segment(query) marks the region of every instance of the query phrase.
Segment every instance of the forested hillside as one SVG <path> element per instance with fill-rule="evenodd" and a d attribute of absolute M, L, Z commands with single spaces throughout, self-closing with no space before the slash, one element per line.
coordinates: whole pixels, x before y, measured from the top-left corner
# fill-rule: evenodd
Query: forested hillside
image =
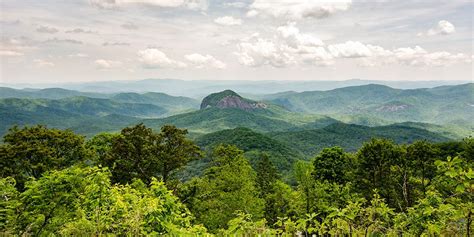
<path fill-rule="evenodd" d="M 155 116 L 159 116 L 167 112 L 164 108 L 154 105 L 144 104 L 121 103 L 106 99 L 102 99 L 85 97 L 71 97 L 58 100 L 36 99 L 19 99 L 15 98 L 5 99 L 0 99 L 0 133 L 5 133 L 10 126 L 17 125 L 46 124 L 54 127 L 63 128 L 70 128 L 85 134 L 94 134 L 103 131 L 115 131 L 122 126 L 128 125 L 139 120 L 139 117 Z"/>
<path fill-rule="evenodd" d="M 408 90 L 394 89 L 386 86 L 376 85 L 369 85 L 341 88 L 328 91 L 311 91 L 299 93 L 290 93 L 270 95 L 265 98 L 288 109 L 293 111 L 331 115 L 364 115 L 388 121 L 405 122 L 403 121 L 423 122 L 443 124 L 458 124 L 472 129 L 474 125 L 471 118 L 474 118 L 474 83 L 452 86 L 445 86 L 428 89 L 416 89 Z"/>
<path fill-rule="evenodd" d="M 290 171 L 284 180 L 278 168 L 281 156 L 297 153 L 294 146 L 287 146 L 277 140 L 244 128 L 224 131 L 206 135 L 194 142 L 186 137 L 187 131 L 167 124 L 157 131 L 140 124 L 124 128 L 118 133 L 102 133 L 88 139 L 69 130 L 50 129 L 43 126 L 13 127 L 4 137 L 0 147 L 0 209 L 0 234 L 5 235 L 31 235 L 38 236 L 61 235 L 86 236 L 98 235 L 251 236 L 335 235 L 340 236 L 470 236 L 473 229 L 474 165 L 474 140 L 470 138 L 447 142 L 429 142 L 422 140 L 411 140 L 399 144 L 390 139 L 374 138 L 365 140 L 359 149 L 347 150 L 337 146 L 323 148 L 307 160 L 294 161 Z M 184 181 L 180 176 L 190 163 L 208 159 L 200 174 Z"/>
<path fill-rule="evenodd" d="M 292 236 L 297 234 L 327 236 L 435 235 L 462 236 L 472 232 L 474 142 L 471 136 L 469 98 L 465 98 L 472 86 L 467 85 L 411 90 L 398 90 L 383 86 L 371 85 L 324 92 L 281 93 L 262 101 L 248 99 L 231 90 L 209 94 L 200 104 L 194 99 L 170 96 L 162 93 L 132 93 L 102 94 L 55 89 L 37 90 L 15 90 L 4 87 L 0 107 L 0 132 L 5 135 L 0 147 L 1 170 L 0 189 L 0 234 L 44 236 L 55 235 L 177 235 L 181 236 L 274 235 Z"/>
<path fill-rule="evenodd" d="M 118 131 L 121 127 L 141 121 L 155 129 L 167 124 L 174 124 L 179 127 L 188 129 L 192 134 L 202 134 L 240 127 L 246 127 L 259 132 L 294 131 L 319 129 L 332 124 L 341 122 L 374 127 L 399 123 L 441 134 L 445 137 L 456 139 L 471 135 L 474 127 L 470 118 L 474 116 L 472 84 L 454 86 L 446 86 L 427 89 L 401 90 L 379 85 L 372 85 L 342 88 L 329 91 L 318 91 L 298 93 L 290 92 L 277 94 L 265 97 L 267 101 L 256 101 L 245 98 L 233 91 L 228 90 L 210 95 L 203 100 L 199 111 L 199 101 L 185 97 L 177 97 L 155 92 L 105 94 L 74 91 L 57 88 L 38 90 L 19 90 L 8 88 L 0 88 L 0 113 L 2 120 L 0 127 L 1 135 L 12 125 L 33 125 L 38 123 L 64 129 L 69 128 L 89 136 L 104 131 Z"/>
<path fill-rule="evenodd" d="M 308 155 L 313 155 L 320 151 L 326 147 L 339 146 L 349 151 L 356 151 L 366 141 L 374 137 L 391 139 L 397 143 L 411 143 L 416 140 L 426 140 L 436 142 L 448 141 L 450 139 L 436 133 L 430 132 L 426 130 L 402 125 L 393 125 L 372 127 L 350 124 L 336 123 L 320 129 L 313 129 L 297 131 L 279 132 L 274 132 L 267 134 L 271 137 L 285 143 L 294 148 Z"/>
<path fill-rule="evenodd" d="M 134 0 L 0 0 L 0 237 L 113 236 L 193 237 L 474 237 L 474 156 L 473 3 L 466 0 L 433 1 L 425 0 Z"/>
<path fill-rule="evenodd" d="M 236 129 L 224 130 L 207 134 L 197 138 L 196 143 L 205 151 L 210 154 L 214 148 L 222 144 L 226 144 L 233 145 L 245 152 L 246 157 L 248 157 L 254 166 L 257 162 L 259 153 L 267 153 L 270 157 L 271 162 L 273 163 L 280 172 L 285 173 L 289 172 L 292 168 L 294 163 L 299 160 L 303 160 L 307 158 L 300 152 L 300 150 L 288 145 L 287 143 L 276 140 L 270 136 L 252 131 L 251 129 L 245 128 L 234 128 Z"/>
<path fill-rule="evenodd" d="M 38 90 L 19 90 L 2 87 L 0 91 L 0 134 L 4 134 L 12 125 L 26 125 L 43 124 L 62 129 L 71 129 L 82 134 L 91 136 L 104 131 L 118 131 L 121 127 L 129 125 L 145 118 L 154 118 L 167 116 L 199 108 L 198 101 L 185 97 L 176 97 L 160 93 L 146 93 L 142 94 L 132 93 L 104 94 L 74 91 L 57 88 L 53 88 Z"/>

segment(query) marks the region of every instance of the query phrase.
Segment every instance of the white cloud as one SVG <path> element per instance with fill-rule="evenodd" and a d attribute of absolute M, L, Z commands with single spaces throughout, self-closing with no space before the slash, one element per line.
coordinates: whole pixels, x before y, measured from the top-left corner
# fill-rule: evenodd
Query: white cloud
<path fill-rule="evenodd" d="M 323 47 L 324 43 L 318 38 L 309 34 L 301 33 L 294 23 L 291 23 L 277 28 L 277 34 L 271 39 L 266 39 L 260 38 L 258 34 L 254 34 L 241 40 L 241 43 L 238 44 L 238 51 L 234 53 L 238 58 L 239 62 L 243 65 L 255 67 L 265 65 L 270 65 L 276 67 L 283 67 L 291 65 L 308 64 L 322 66 L 326 66 L 334 64 L 333 56 Z"/>
<path fill-rule="evenodd" d="M 299 50 L 300 58 L 301 61 L 306 64 L 310 64 L 318 66 L 329 66 L 335 64 L 334 57 L 323 47 L 307 47 L 303 49 L 305 50 Z"/>
<path fill-rule="evenodd" d="M 419 46 L 415 46 L 414 48 L 399 48 L 394 50 L 394 54 L 399 63 L 406 65 L 413 66 L 448 66 L 456 63 L 465 62 L 469 57 L 461 53 L 454 54 L 444 51 L 434 52 L 430 53 L 425 50 Z"/>
<path fill-rule="evenodd" d="M 283 38 L 285 38 L 291 46 L 296 47 L 299 45 L 306 46 L 322 46 L 325 44 L 320 39 L 311 35 L 307 34 L 300 33 L 299 29 L 295 27 L 296 23 L 292 22 L 285 26 L 281 26 L 277 28 L 277 30 Z"/>
<path fill-rule="evenodd" d="M 329 52 L 335 57 L 344 58 L 346 58 L 369 57 L 373 55 L 371 50 L 365 45 L 360 42 L 348 41 L 347 42 L 340 44 L 333 44 L 328 46 L 328 47 Z"/>
<path fill-rule="evenodd" d="M 258 15 L 259 13 L 259 12 L 255 10 L 251 10 L 247 12 L 246 15 L 248 17 L 254 17 Z"/>
<path fill-rule="evenodd" d="M 90 4 L 97 7 L 106 9 L 110 9 L 123 7 L 129 5 L 136 5 L 138 4 L 158 7 L 167 8 L 173 8 L 182 7 L 190 9 L 202 10 L 207 9 L 208 4 L 206 0 L 89 0 Z"/>
<path fill-rule="evenodd" d="M 68 55 L 68 57 L 83 58 L 90 57 L 86 54 L 80 53 L 75 53 L 77 54 L 72 54 Z"/>
<path fill-rule="evenodd" d="M 283 67 L 291 65 L 305 65 L 327 66 L 335 64 L 338 59 L 357 59 L 358 64 L 362 66 L 376 66 L 397 64 L 402 65 L 420 67 L 427 67 L 450 65 L 458 63 L 464 63 L 473 61 L 470 57 L 460 53 L 455 54 L 443 51 L 435 52 L 429 52 L 419 46 L 411 47 L 404 47 L 391 50 L 375 45 L 367 44 L 357 41 L 349 41 L 342 43 L 332 44 L 325 46 L 323 42 L 317 38 L 307 34 L 301 33 L 294 23 L 283 26 L 277 28 L 277 33 L 273 38 L 267 39 L 260 38 L 259 34 L 254 34 L 249 37 L 243 38 L 237 46 L 238 51 L 234 53 L 242 65 L 256 67 L 258 66 L 269 65 L 276 67 Z"/>
<path fill-rule="evenodd" d="M 18 39 L 12 38 L 3 38 L 5 39 L 0 39 L 0 56 L 7 56 L 11 57 L 18 56 L 23 56 L 28 51 L 32 51 L 30 50 L 35 49 L 35 47 L 31 46 L 31 42 L 28 42 L 28 40 L 22 38 Z"/>
<path fill-rule="evenodd" d="M 55 65 L 55 64 L 49 61 L 48 61 L 41 59 L 36 59 L 33 61 L 37 67 L 42 67 L 40 68 L 47 67 L 54 67 Z"/>
<path fill-rule="evenodd" d="M 456 30 L 454 25 L 450 22 L 445 20 L 440 20 L 436 26 L 430 29 L 425 33 L 422 32 L 417 34 L 417 36 L 423 36 L 428 35 L 426 36 L 444 35 L 448 35 L 454 33 L 455 33 Z"/>
<path fill-rule="evenodd" d="M 155 48 L 149 48 L 147 49 L 138 51 L 139 60 L 145 67 L 150 68 L 180 68 L 188 66 L 185 63 L 171 59 L 164 53 L 161 51 Z"/>
<path fill-rule="evenodd" d="M 339 11 L 343 11 L 348 10 L 353 0 L 280 0 L 276 1 L 260 0 L 255 0 L 250 6 L 250 10 L 247 14 L 247 16 L 252 17 L 260 14 L 260 13 L 278 18 L 282 18 L 296 20 L 306 18 L 325 18 Z"/>
<path fill-rule="evenodd" d="M 361 58 L 360 63 L 361 66 L 375 66 L 397 64 L 416 67 L 434 67 L 447 66 L 459 63 L 469 63 L 469 58 L 467 55 L 460 53 L 450 53 L 445 51 L 429 52 L 419 46 L 398 48 L 391 51 L 378 46 L 372 46 L 368 45 L 368 48 L 372 50 L 372 55 L 364 58 Z"/>
<path fill-rule="evenodd" d="M 242 65 L 256 67 L 256 66 L 269 65 L 276 67 L 283 67 L 295 63 L 293 57 L 288 53 L 283 51 L 277 44 L 272 41 L 268 39 L 257 38 L 251 42 L 242 42 L 238 44 L 238 52 L 233 52 L 238 58 L 239 61 Z"/>
<path fill-rule="evenodd" d="M 118 61 L 107 60 L 103 59 L 99 59 L 94 62 L 94 63 L 98 69 L 109 69 L 118 67 L 122 66 L 122 62 Z"/>
<path fill-rule="evenodd" d="M 80 28 L 74 28 L 74 29 L 66 31 L 65 33 L 82 33 L 91 34 L 98 33 L 91 30 L 88 30 Z"/>
<path fill-rule="evenodd" d="M 233 18 L 232 16 L 223 16 L 225 17 L 220 17 L 215 19 L 214 21 L 216 24 L 228 26 L 240 25 L 242 24 L 242 20 L 237 18 Z"/>
<path fill-rule="evenodd" d="M 56 28 L 49 26 L 39 26 L 36 30 L 37 32 L 42 33 L 54 34 L 58 32 L 59 30 Z"/>
<path fill-rule="evenodd" d="M 0 50 L 0 56 L 21 56 L 25 54 L 22 53 L 17 51 L 9 50 Z"/>
<path fill-rule="evenodd" d="M 226 68 L 226 64 L 221 61 L 214 58 L 214 57 L 210 55 L 206 55 L 196 54 L 197 53 L 193 54 L 185 55 L 185 58 L 189 61 L 197 68 L 202 68 L 209 67 L 213 68 L 222 69 Z"/>

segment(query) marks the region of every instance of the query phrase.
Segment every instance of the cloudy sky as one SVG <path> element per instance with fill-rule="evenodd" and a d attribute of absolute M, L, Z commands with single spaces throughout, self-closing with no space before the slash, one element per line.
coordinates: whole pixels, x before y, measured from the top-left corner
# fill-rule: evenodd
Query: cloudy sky
<path fill-rule="evenodd" d="M 101 0 L 1 0 L 0 29 L 1 33 L 0 50 L 0 83 L 37 83 L 121 80 L 135 80 L 149 78 L 171 78 L 191 80 L 205 79 L 220 80 L 343 80 L 355 78 L 375 80 L 473 80 L 473 19 L 474 9 L 472 1 L 436 0 L 407 1 L 343 0 Z"/>

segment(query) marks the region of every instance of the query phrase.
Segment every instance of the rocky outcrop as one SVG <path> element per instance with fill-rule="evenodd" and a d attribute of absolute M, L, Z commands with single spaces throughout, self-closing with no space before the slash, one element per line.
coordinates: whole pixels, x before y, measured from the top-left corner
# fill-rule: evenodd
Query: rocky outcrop
<path fill-rule="evenodd" d="M 409 109 L 409 105 L 405 104 L 401 104 L 397 105 L 385 105 L 380 107 L 376 109 L 376 111 L 383 112 L 395 112 L 407 109 L 408 107 Z"/>
<path fill-rule="evenodd" d="M 222 92 L 211 94 L 204 98 L 201 104 L 201 109 L 211 108 L 212 107 L 224 109 L 225 108 L 236 108 L 244 110 L 248 110 L 266 108 L 268 107 L 265 103 L 253 101 L 242 97 L 236 93 L 230 90 L 227 90 Z"/>

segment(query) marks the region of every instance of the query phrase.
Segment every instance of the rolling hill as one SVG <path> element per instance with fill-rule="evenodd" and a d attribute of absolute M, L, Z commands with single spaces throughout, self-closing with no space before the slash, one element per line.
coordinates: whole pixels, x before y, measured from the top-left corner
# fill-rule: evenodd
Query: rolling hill
<path fill-rule="evenodd" d="M 408 121 L 429 123 L 446 124 L 456 124 L 467 129 L 474 127 L 473 121 L 474 115 L 474 83 L 469 83 L 461 85 L 436 87 L 429 89 L 413 89 L 409 90 L 395 89 L 386 86 L 378 85 L 369 85 L 348 87 L 327 91 L 311 91 L 299 93 L 293 92 L 265 96 L 266 100 L 284 107 L 292 111 L 306 113 L 313 113 L 322 114 L 337 118 L 347 116 L 359 116 L 369 118 L 376 120 L 392 122 L 404 122 Z"/>
<path fill-rule="evenodd" d="M 179 96 L 172 96 L 164 93 L 150 92 L 141 94 L 137 93 L 128 93 L 130 92 L 107 94 L 109 93 L 96 93 L 76 91 L 59 88 L 33 89 L 25 89 L 21 90 L 5 87 L 0 87 L 0 98 L 18 98 L 41 99 L 48 99 L 57 100 L 75 97 L 85 97 L 97 99 L 108 99 L 114 102 L 140 104 L 149 104 L 161 107 L 166 109 L 166 115 L 171 115 L 187 111 L 194 110 L 199 108 L 199 102 L 196 100 L 191 98 Z"/>
<path fill-rule="evenodd" d="M 0 99 L 0 119 L 1 117 L 0 130 L 1 134 L 5 133 L 8 129 L 14 125 L 25 125 L 44 124 L 50 126 L 64 129 L 69 128 L 77 132 L 85 134 L 94 134 L 103 131 L 116 131 L 123 127 L 137 122 L 140 117 L 159 116 L 165 113 L 165 109 L 154 105 L 144 104 L 121 103 L 105 99 L 83 97 L 71 97 L 59 100 L 37 99 L 20 99 L 16 98 L 4 99 Z"/>
<path fill-rule="evenodd" d="M 199 109 L 199 101 L 187 97 L 177 96 L 171 96 L 164 93 L 150 92 L 141 94 L 135 93 L 121 93 L 113 95 L 110 99 L 120 102 L 130 103 L 134 103 L 151 104 L 159 106 L 171 111 L 184 111 L 192 109 Z"/>
<path fill-rule="evenodd" d="M 280 171 L 285 172 L 290 171 L 294 162 L 300 159 L 304 159 L 304 155 L 300 152 L 284 143 L 247 128 L 236 128 L 234 129 L 229 129 L 203 135 L 196 139 L 196 143 L 205 150 L 209 152 L 216 146 L 220 144 L 225 144 L 234 145 L 241 149 L 246 153 L 246 157 L 249 157 L 252 164 L 256 161 L 260 152 L 266 152 L 270 157 L 270 159 Z"/>
<path fill-rule="evenodd" d="M 188 179 L 199 174 L 203 171 L 210 160 L 210 155 L 214 147 L 220 144 L 225 144 L 234 145 L 243 150 L 246 156 L 254 166 L 262 153 L 268 154 L 271 161 L 284 176 L 290 172 L 293 165 L 297 160 L 308 160 L 312 158 L 324 148 L 328 147 L 339 146 L 349 152 L 353 152 L 360 148 L 363 144 L 373 138 L 385 138 L 393 140 L 398 143 L 410 143 L 416 140 L 427 140 L 433 142 L 442 142 L 449 141 L 450 138 L 420 128 L 416 128 L 403 124 L 375 127 L 370 127 L 350 124 L 338 123 L 334 123 L 323 128 L 317 129 L 290 131 L 271 132 L 265 133 L 257 132 L 247 128 L 242 128 L 228 129 L 202 135 L 194 139 L 197 144 L 205 151 L 206 158 L 198 161 L 194 161 L 179 175 L 184 179 Z"/>
<path fill-rule="evenodd" d="M 256 98 L 263 94 L 276 93 L 287 91 L 294 91 L 298 92 L 320 90 L 324 91 L 351 86 L 358 86 L 372 84 L 379 84 L 401 89 L 430 88 L 442 85 L 452 85 L 470 82 L 468 81 L 455 81 L 451 80 L 447 81 L 392 81 L 355 79 L 340 81 L 324 81 L 319 79 L 312 81 L 299 81 L 297 78 L 285 81 L 277 81 L 265 80 L 259 81 L 225 80 L 198 80 L 160 79 L 152 78 L 148 79 L 133 81 L 103 81 L 93 82 L 75 83 L 33 84 L 14 85 L 33 88 L 58 87 L 74 90 L 104 93 L 136 92 L 140 93 L 152 91 L 166 93 L 172 95 L 177 95 L 197 98 L 201 98 L 215 92 L 230 89 L 237 92 L 242 95 L 256 95 Z M 9 85 L 0 83 L 4 87 Z"/>
<path fill-rule="evenodd" d="M 106 99 L 83 97 L 71 97 L 58 100 L 34 99 L 1 99 L 0 104 L 3 108 L 33 111 L 39 108 L 44 107 L 51 108 L 77 114 L 96 116 L 104 116 L 114 114 L 137 117 L 157 117 L 167 112 L 166 109 L 158 106 L 149 104 L 127 103 L 122 103 Z"/>
<path fill-rule="evenodd" d="M 32 98 L 32 99 L 36 98 L 49 99 L 61 99 L 71 97 L 83 96 L 87 97 L 96 98 L 106 98 L 110 95 L 107 94 L 83 92 L 58 88 L 34 89 L 22 89 L 22 90 L 5 87 L 0 87 L 0 98 Z"/>
<path fill-rule="evenodd" d="M 307 126 L 313 128 L 319 128 L 338 121 L 326 116 L 316 115 L 306 115 L 289 111 L 280 106 L 253 101 L 242 97 L 234 92 L 226 90 L 220 93 L 215 93 L 203 99 L 200 110 L 159 119 L 147 119 L 143 122 L 149 126 L 156 128 L 160 127 L 165 124 L 173 124 L 179 127 L 185 128 L 196 133 L 205 133 L 214 132 L 226 129 L 231 129 L 239 127 L 246 127 L 261 132 L 294 130 L 302 126 Z"/>
<path fill-rule="evenodd" d="M 378 85 L 342 88 L 333 91 L 296 93 L 290 92 L 267 96 L 267 101 L 262 102 L 247 99 L 232 91 L 228 90 L 211 94 L 204 98 L 200 106 L 194 99 L 170 96 L 162 93 L 126 93 L 97 95 L 107 98 L 100 98 L 80 96 L 71 96 L 80 92 L 57 89 L 52 89 L 56 94 L 51 97 L 65 97 L 60 99 L 8 98 L 0 99 L 0 112 L 1 118 L 0 133 L 4 133 L 12 125 L 28 125 L 40 123 L 59 128 L 70 128 L 77 132 L 89 135 L 104 131 L 117 131 L 126 126 L 141 122 L 155 129 L 159 129 L 162 125 L 169 124 L 188 129 L 194 139 L 204 134 L 243 127 L 250 129 L 254 132 L 261 133 L 296 147 L 307 155 L 314 152 L 320 147 L 339 142 L 348 149 L 352 149 L 372 136 L 379 136 L 391 138 L 397 141 L 408 141 L 415 138 L 434 140 L 438 136 L 443 140 L 448 138 L 455 139 L 472 134 L 472 120 L 468 120 L 471 114 L 470 93 L 473 83 L 464 85 L 439 87 L 431 89 L 401 90 Z M 18 92 L 23 96 L 43 96 L 45 92 L 0 88 L 7 92 L 3 97 L 13 96 Z M 422 122 L 427 119 L 439 121 L 435 113 L 439 116 L 444 113 L 443 118 L 450 119 L 449 125 L 438 125 Z M 201 109 L 169 116 L 177 111 L 200 107 Z M 415 120 L 418 114 L 425 119 L 421 122 Z M 305 137 L 300 144 L 296 144 L 301 137 Z M 337 133 L 337 131 L 345 131 L 346 135 Z M 291 144 L 293 137 L 295 144 Z M 313 141 L 306 144 L 306 140 Z"/>
<path fill-rule="evenodd" d="M 426 140 L 434 142 L 441 142 L 450 140 L 450 138 L 441 135 L 437 133 L 428 131 L 423 129 L 400 124 L 375 127 L 370 127 L 352 124 L 336 123 L 320 129 L 301 130 L 297 131 L 273 132 L 265 134 L 269 137 L 287 144 L 291 147 L 302 152 L 308 156 L 313 156 L 326 147 L 339 146 L 348 151 L 356 151 L 364 142 L 368 141 L 372 138 L 385 138 L 393 140 L 398 143 L 410 143 L 416 140 Z"/>

